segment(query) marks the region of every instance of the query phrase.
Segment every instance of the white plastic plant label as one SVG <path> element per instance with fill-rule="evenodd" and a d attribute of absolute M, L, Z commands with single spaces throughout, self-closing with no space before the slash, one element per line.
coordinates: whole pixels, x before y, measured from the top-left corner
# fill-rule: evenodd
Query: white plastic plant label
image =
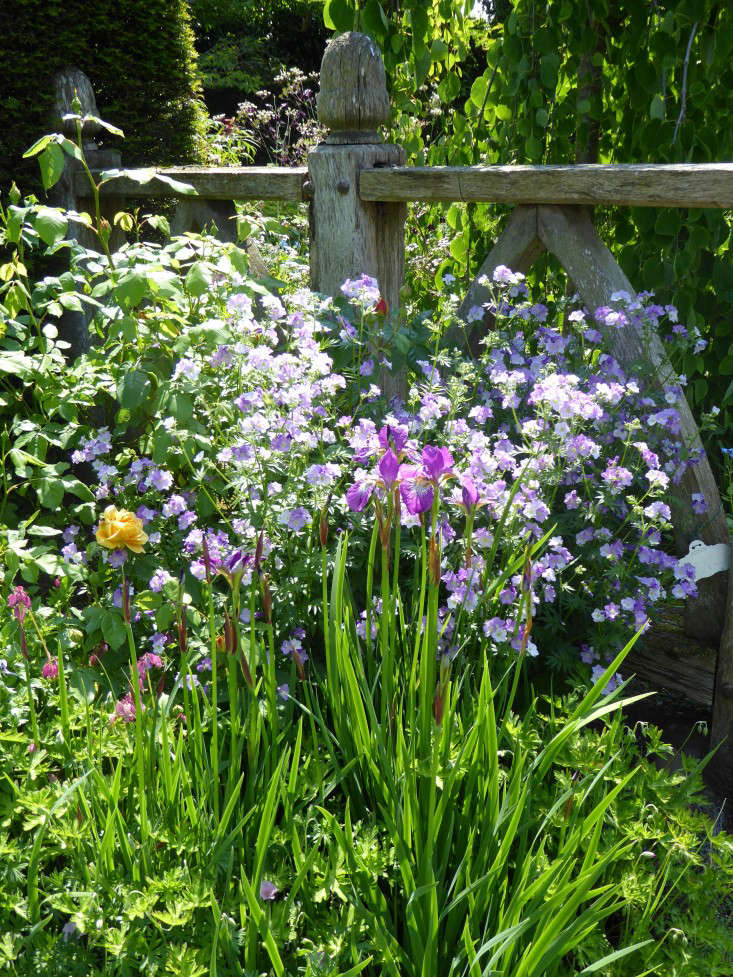
<path fill-rule="evenodd" d="M 699 581 L 712 576 L 720 572 L 728 570 L 730 565 L 730 545 L 723 543 L 707 545 L 700 540 L 693 540 L 690 544 L 688 554 L 678 561 L 678 566 L 685 564 L 691 564 L 695 570 L 695 580 Z"/>

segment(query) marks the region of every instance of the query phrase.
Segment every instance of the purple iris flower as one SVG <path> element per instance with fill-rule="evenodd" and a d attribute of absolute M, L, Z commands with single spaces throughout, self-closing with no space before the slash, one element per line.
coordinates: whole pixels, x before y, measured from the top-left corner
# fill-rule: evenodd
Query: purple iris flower
<path fill-rule="evenodd" d="M 422 462 L 425 476 L 437 483 L 440 478 L 452 474 L 453 458 L 448 449 L 444 447 L 426 446 L 422 452 Z"/>
<path fill-rule="evenodd" d="M 352 511 L 359 512 L 363 510 L 367 505 L 371 497 L 374 487 L 373 483 L 364 481 L 366 482 L 355 482 L 349 488 L 346 493 L 347 504 Z"/>
<path fill-rule="evenodd" d="M 453 457 L 446 447 L 425 446 L 421 454 L 422 467 L 418 469 L 406 466 L 402 466 L 402 476 L 401 493 L 407 509 L 411 515 L 427 511 L 432 507 L 436 490 L 440 481 L 453 475 Z"/>
<path fill-rule="evenodd" d="M 399 463 L 398 458 L 392 450 L 388 449 L 383 455 L 377 465 L 377 476 L 369 475 L 351 485 L 347 491 L 346 498 L 350 509 L 357 512 L 362 511 L 367 505 L 376 487 L 380 487 L 389 492 L 408 469 Z"/>
<path fill-rule="evenodd" d="M 396 455 L 391 449 L 387 449 L 378 464 L 379 473 L 386 489 L 390 489 L 394 484 L 399 474 L 400 468 L 400 464 Z"/>
<path fill-rule="evenodd" d="M 386 450 L 391 448 L 395 453 L 399 454 L 404 448 L 408 439 L 408 429 L 402 425 L 384 425 L 378 433 L 379 445 Z"/>
<path fill-rule="evenodd" d="M 479 492 L 474 482 L 469 476 L 465 475 L 461 480 L 462 501 L 465 508 L 469 510 L 478 504 L 479 497 Z"/>

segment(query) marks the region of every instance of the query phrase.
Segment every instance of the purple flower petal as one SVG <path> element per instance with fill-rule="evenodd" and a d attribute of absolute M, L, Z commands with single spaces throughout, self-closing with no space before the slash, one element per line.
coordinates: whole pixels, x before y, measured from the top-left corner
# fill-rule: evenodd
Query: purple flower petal
<path fill-rule="evenodd" d="M 273 901 L 279 891 L 276 885 L 272 882 L 267 880 L 263 880 L 260 887 L 260 898 L 265 901 Z"/>
<path fill-rule="evenodd" d="M 422 461 L 426 476 L 432 480 L 437 482 L 440 476 L 452 472 L 453 457 L 446 447 L 437 447 L 428 445 L 422 450 Z"/>
<path fill-rule="evenodd" d="M 434 496 L 434 489 L 431 482 L 421 478 L 408 482 L 403 482 L 400 487 L 401 495 L 407 509 L 411 515 L 430 510 L 433 504 Z"/>
<path fill-rule="evenodd" d="M 463 506 L 467 509 L 471 508 L 477 504 L 479 499 L 479 492 L 473 480 L 468 476 L 463 476 L 461 481 Z"/>
<path fill-rule="evenodd" d="M 357 512 L 362 511 L 368 503 L 372 493 L 372 486 L 364 482 L 356 482 L 349 487 L 346 493 L 346 499 L 350 509 Z"/>
<path fill-rule="evenodd" d="M 391 447 L 393 451 L 399 454 L 404 448 L 408 438 L 408 429 L 402 425 L 385 425 L 379 430 L 378 435 L 380 446 L 385 450 Z"/>
<path fill-rule="evenodd" d="M 393 485 L 399 473 L 400 465 L 397 457 L 391 449 L 388 449 L 379 461 L 378 467 L 379 473 L 386 487 L 389 488 Z"/>

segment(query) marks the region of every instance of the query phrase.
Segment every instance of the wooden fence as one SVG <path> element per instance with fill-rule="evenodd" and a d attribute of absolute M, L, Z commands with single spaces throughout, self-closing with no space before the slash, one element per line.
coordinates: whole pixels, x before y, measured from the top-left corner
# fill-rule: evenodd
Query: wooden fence
<path fill-rule="evenodd" d="M 390 109 L 383 64 L 377 46 L 365 35 L 350 32 L 334 38 L 326 48 L 321 69 L 318 114 L 329 135 L 309 153 L 307 167 L 174 167 L 158 171 L 193 185 L 200 200 L 225 202 L 223 213 L 234 213 L 233 200 L 276 200 L 308 203 L 310 212 L 310 268 L 312 288 L 335 296 L 344 280 L 365 272 L 376 277 L 389 310 L 398 310 L 405 263 L 404 227 L 407 201 L 483 201 L 515 205 L 502 234 L 483 263 L 461 306 L 463 315 L 490 297 L 479 280 L 501 264 L 525 273 L 545 249 L 556 256 L 588 309 L 611 304 L 611 294 L 623 290 L 633 297 L 634 288 L 594 230 L 589 209 L 596 205 L 733 208 L 733 164 L 422 167 L 405 167 L 403 147 L 382 142 L 377 129 L 388 122 Z M 656 683 L 682 687 L 694 701 L 712 707 L 712 744 L 725 741 L 716 758 L 716 781 L 730 787 L 733 779 L 733 590 L 729 594 L 725 572 L 700 582 L 698 599 L 687 601 L 684 628 L 678 624 L 633 658 L 633 668 Z M 676 488 L 673 520 L 678 550 L 682 556 L 693 538 L 708 544 L 731 543 L 717 486 L 687 402 L 683 396 L 676 405 L 681 417 L 682 439 L 702 455 Z M 622 330 L 608 329 L 604 340 L 624 369 L 640 365 L 661 385 L 676 376 L 660 339 L 630 324 Z M 165 195 L 174 191 L 156 180 L 144 186 L 121 177 L 102 188 L 114 206 L 124 196 Z M 67 204 L 83 210 L 89 187 L 79 170 L 67 179 Z M 691 494 L 700 493 L 707 503 L 705 516 L 696 515 L 691 508 Z M 93 170 L 111 165 L 107 157 L 95 163 L 93 145 L 87 157 Z"/>

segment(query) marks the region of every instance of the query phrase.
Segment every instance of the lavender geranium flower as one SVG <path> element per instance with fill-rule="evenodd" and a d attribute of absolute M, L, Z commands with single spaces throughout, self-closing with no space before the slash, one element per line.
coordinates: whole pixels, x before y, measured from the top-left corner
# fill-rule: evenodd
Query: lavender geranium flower
<path fill-rule="evenodd" d="M 287 510 L 280 514 L 278 518 L 278 522 L 294 532 L 298 532 L 311 522 L 311 515 L 303 506 L 298 506 L 291 510 Z"/>
<path fill-rule="evenodd" d="M 378 283 L 376 279 L 363 273 L 358 279 L 347 279 L 341 286 L 341 291 L 346 297 L 358 300 L 366 308 L 375 308 L 380 299 L 380 292 Z"/>
<path fill-rule="evenodd" d="M 693 511 L 697 514 L 704 514 L 707 510 L 707 504 L 703 494 L 699 493 L 692 493 L 691 498 L 691 503 Z"/>
<path fill-rule="evenodd" d="M 173 578 L 169 572 L 162 568 L 160 568 L 155 571 L 148 584 L 149 589 L 155 593 L 162 591 L 165 584 L 173 580 Z"/>
<path fill-rule="evenodd" d="M 279 890 L 277 886 L 272 882 L 267 880 L 262 880 L 260 887 L 260 898 L 264 901 L 274 901 Z"/>
<path fill-rule="evenodd" d="M 155 467 L 148 475 L 146 481 L 148 486 L 152 486 L 160 491 L 165 491 L 171 488 L 173 481 L 172 475 L 164 469 Z"/>

